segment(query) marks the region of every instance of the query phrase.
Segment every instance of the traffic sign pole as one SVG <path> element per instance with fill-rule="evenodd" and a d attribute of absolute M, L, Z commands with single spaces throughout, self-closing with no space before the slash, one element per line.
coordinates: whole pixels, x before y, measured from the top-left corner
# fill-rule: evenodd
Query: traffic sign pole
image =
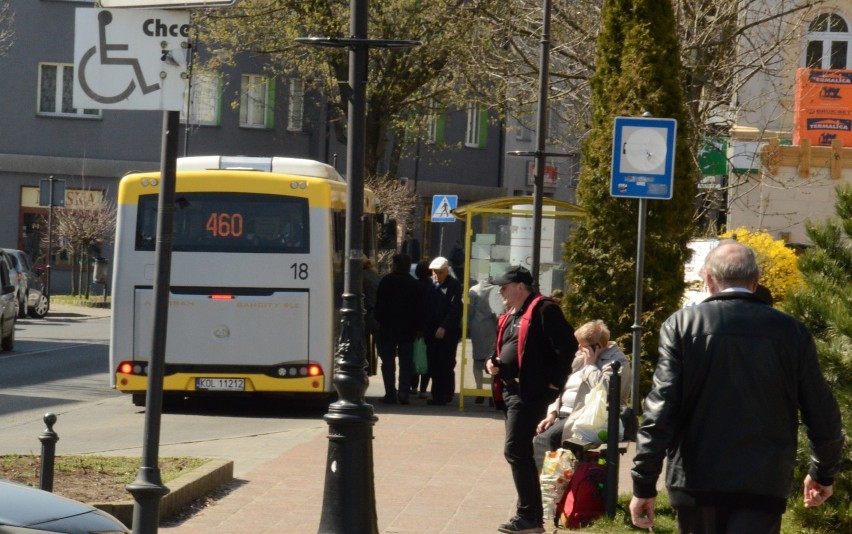
<path fill-rule="evenodd" d="M 648 199 L 668 200 L 672 198 L 673 190 L 674 159 L 677 123 L 675 119 L 658 119 L 645 112 L 642 117 L 616 117 L 614 126 L 611 188 L 611 197 L 639 198 L 636 261 L 634 315 L 632 346 L 632 380 L 631 391 L 633 412 L 640 413 L 640 382 L 641 336 L 644 329 L 641 318 L 643 293 L 645 229 Z"/>

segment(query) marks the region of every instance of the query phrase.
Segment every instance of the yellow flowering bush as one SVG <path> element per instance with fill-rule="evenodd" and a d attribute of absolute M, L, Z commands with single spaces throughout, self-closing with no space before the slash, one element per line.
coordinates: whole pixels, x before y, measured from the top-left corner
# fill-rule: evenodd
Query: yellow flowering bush
<path fill-rule="evenodd" d="M 782 301 L 790 289 L 802 283 L 802 275 L 797 264 L 797 256 L 793 250 L 785 246 L 784 241 L 779 239 L 775 239 L 766 231 L 752 231 L 742 227 L 735 230 L 726 232 L 720 235 L 719 239 L 734 238 L 752 248 L 756 254 L 761 273 L 760 282 L 770 290 L 776 302 Z"/>

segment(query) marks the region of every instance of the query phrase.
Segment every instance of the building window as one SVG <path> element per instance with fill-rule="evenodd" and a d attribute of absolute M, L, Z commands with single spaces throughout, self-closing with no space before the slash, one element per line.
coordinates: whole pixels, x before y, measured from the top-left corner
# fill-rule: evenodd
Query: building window
<path fill-rule="evenodd" d="M 488 118 L 486 109 L 478 104 L 469 104 L 467 108 L 467 125 L 465 142 L 465 146 L 475 148 L 485 148 L 487 136 L 487 122 Z"/>
<path fill-rule="evenodd" d="M 852 40 L 846 20 L 840 15 L 833 13 L 823 13 L 814 18 L 809 24 L 808 29 L 807 41 L 804 60 L 806 68 L 827 69 L 849 69 L 849 44 Z"/>
<path fill-rule="evenodd" d="M 426 142 L 432 144 L 443 143 L 444 139 L 444 117 L 437 102 L 433 100 L 429 106 L 429 115 L 427 121 Z"/>
<path fill-rule="evenodd" d="M 298 132 L 303 130 L 304 114 L 304 83 L 302 79 L 295 78 L 290 80 L 289 85 L 288 120 L 287 130 L 291 131 Z"/>
<path fill-rule="evenodd" d="M 524 119 L 518 118 L 516 120 L 517 124 L 515 134 L 515 139 L 519 141 L 531 141 L 532 137 L 533 127 L 529 126 L 526 121 L 530 120 L 528 115 L 524 115 Z"/>
<path fill-rule="evenodd" d="M 72 64 L 52 63 L 39 63 L 38 115 L 90 118 L 101 118 L 101 111 L 96 109 L 78 109 L 73 107 L 72 97 L 73 93 L 74 70 Z"/>
<path fill-rule="evenodd" d="M 221 99 L 221 77 L 215 74 L 207 73 L 194 73 L 188 86 L 190 93 L 189 106 L 185 94 L 181 114 L 181 120 L 196 125 L 218 126 L 221 121 L 220 105 Z"/>
<path fill-rule="evenodd" d="M 243 74 L 241 79 L 240 120 L 240 126 L 254 128 L 265 128 L 269 129 L 273 128 L 274 79 L 259 75 Z"/>

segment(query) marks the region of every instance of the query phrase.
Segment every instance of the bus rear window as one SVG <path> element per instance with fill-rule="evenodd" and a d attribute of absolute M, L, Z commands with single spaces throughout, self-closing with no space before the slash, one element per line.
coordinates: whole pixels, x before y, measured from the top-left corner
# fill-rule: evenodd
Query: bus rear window
<path fill-rule="evenodd" d="M 192 193 L 177 193 L 175 199 L 173 251 L 190 252 L 284 253 L 306 253 L 310 252 L 308 199 L 265 194 L 196 192 Z M 140 195 L 136 229 L 136 250 L 155 250 L 158 195 Z"/>

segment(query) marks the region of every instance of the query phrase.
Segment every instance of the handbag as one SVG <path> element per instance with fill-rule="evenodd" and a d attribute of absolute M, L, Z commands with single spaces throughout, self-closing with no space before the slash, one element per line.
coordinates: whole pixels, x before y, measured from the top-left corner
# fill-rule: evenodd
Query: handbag
<path fill-rule="evenodd" d="M 576 437 L 589 442 L 600 443 L 603 441 L 599 436 L 599 432 L 607 430 L 607 392 L 603 382 L 600 382 L 586 395 L 582 409 L 582 413 L 577 417 L 573 427 L 573 432 Z"/>
<path fill-rule="evenodd" d="M 418 375 L 424 375 L 428 373 L 428 366 L 425 342 L 422 337 L 417 337 L 414 342 L 413 349 L 413 365 L 414 373 Z"/>

